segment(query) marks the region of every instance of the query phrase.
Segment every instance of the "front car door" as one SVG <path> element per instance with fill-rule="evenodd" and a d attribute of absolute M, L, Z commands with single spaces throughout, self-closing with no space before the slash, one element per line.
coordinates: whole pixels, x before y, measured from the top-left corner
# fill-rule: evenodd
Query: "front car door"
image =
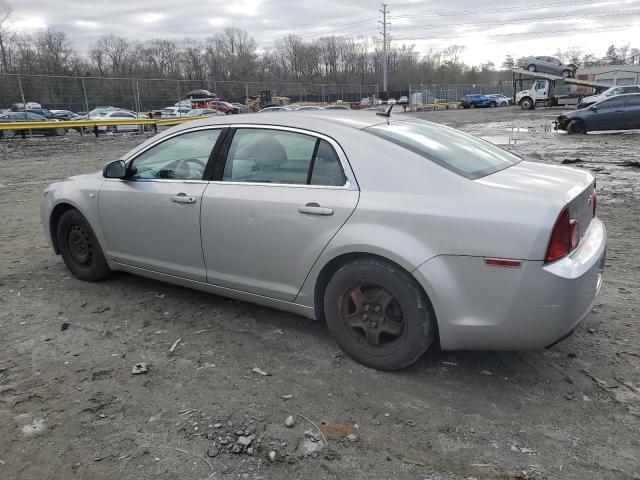
<path fill-rule="evenodd" d="M 202 212 L 202 243 L 209 282 L 216 285 L 287 301 L 293 301 L 312 266 L 322 251 L 355 209 L 359 194 L 356 183 L 343 151 L 335 141 L 322 135 L 296 129 L 281 127 L 242 127 L 230 132 L 223 148 L 225 162 L 217 164 L 214 179 L 207 188 L 203 197 Z"/>
<path fill-rule="evenodd" d="M 101 224 L 107 241 L 107 252 L 111 260 L 122 264 L 204 282 L 206 275 L 200 238 L 200 212 L 202 195 L 207 185 L 204 173 L 215 146 L 221 139 L 224 129 L 208 127 L 178 133 L 162 140 L 146 149 L 127 162 L 127 179 L 106 179 L 99 193 L 99 211 Z"/>
<path fill-rule="evenodd" d="M 609 130 L 616 130 L 625 129 L 625 107 L 628 96 L 624 95 L 613 97 L 598 103 L 590 108 L 596 107 L 591 111 L 586 123 L 588 131 Z"/>

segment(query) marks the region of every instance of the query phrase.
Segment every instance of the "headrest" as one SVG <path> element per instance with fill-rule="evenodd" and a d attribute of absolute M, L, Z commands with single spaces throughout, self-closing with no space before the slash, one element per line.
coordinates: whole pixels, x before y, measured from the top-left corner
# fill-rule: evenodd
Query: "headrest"
<path fill-rule="evenodd" d="M 251 151 L 253 159 L 258 166 L 265 167 L 273 167 L 283 165 L 288 161 L 285 149 L 279 141 L 270 137 L 264 137 L 255 142 L 252 146 Z"/>

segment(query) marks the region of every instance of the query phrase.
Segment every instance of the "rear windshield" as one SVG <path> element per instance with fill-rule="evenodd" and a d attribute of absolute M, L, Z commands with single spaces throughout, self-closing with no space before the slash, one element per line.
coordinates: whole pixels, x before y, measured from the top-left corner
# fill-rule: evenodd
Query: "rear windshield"
<path fill-rule="evenodd" d="M 488 142 L 473 136 L 451 128 L 428 122 L 412 121 L 410 122 L 392 122 L 369 127 L 363 130 L 408 149 L 454 172 L 471 179 L 477 179 L 491 174 L 520 162 L 520 158 Z"/>

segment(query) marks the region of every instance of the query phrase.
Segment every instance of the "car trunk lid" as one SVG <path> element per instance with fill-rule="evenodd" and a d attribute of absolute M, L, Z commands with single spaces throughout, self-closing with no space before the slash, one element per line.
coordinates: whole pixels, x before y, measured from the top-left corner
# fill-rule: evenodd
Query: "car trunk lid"
<path fill-rule="evenodd" d="M 587 230 L 593 216 L 593 190 L 595 186 L 594 177 L 587 171 L 567 167 L 523 161 L 517 164 L 474 181 L 489 186 L 504 189 L 529 197 L 533 196 L 542 200 L 547 200 L 554 210 L 556 217 L 565 206 L 569 207 L 570 218 L 577 220 L 579 227 L 579 237 L 583 236 Z"/>

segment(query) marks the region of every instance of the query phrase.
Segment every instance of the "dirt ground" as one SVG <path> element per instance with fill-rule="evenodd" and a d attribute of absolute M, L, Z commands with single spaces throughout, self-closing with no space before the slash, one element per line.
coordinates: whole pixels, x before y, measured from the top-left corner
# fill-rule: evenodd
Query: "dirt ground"
<path fill-rule="evenodd" d="M 0 144 L 0 478 L 5 479 L 321 479 L 640 479 L 640 286 L 640 168 L 622 164 L 640 160 L 640 133 L 570 136 L 548 130 L 559 110 L 520 111 L 517 107 L 468 111 L 429 112 L 418 115 L 485 137 L 516 152 L 550 164 L 579 159 L 573 166 L 593 170 L 599 186 L 598 212 L 608 228 L 609 242 L 604 284 L 593 311 L 571 338 L 548 350 L 532 352 L 428 352 L 416 365 L 402 372 L 384 373 L 363 367 L 342 354 L 323 324 L 274 310 L 120 273 L 95 285 L 73 279 L 45 242 L 37 210 L 46 184 L 73 174 L 95 171 L 142 141 L 136 135 L 20 139 Z M 132 375 L 132 367 L 139 362 L 148 363 L 148 374 Z M 285 427 L 285 419 L 293 412 L 294 426 Z M 251 371 L 256 366 L 268 376 Z"/>

